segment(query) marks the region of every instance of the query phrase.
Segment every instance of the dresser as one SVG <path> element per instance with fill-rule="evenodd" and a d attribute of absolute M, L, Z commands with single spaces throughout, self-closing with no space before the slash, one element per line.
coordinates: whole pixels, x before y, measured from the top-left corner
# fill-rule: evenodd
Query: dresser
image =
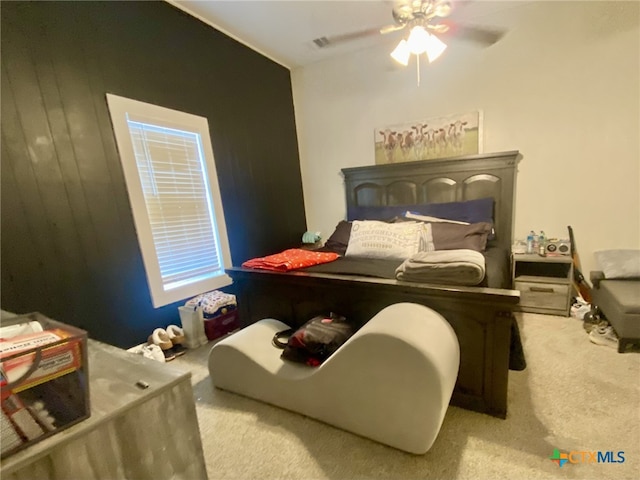
<path fill-rule="evenodd" d="M 18 452 L 1 461 L 2 480 L 134 479 L 139 480 L 186 479 L 206 479 L 207 477 L 191 382 L 191 373 L 93 340 L 88 340 L 89 387 L 91 416 L 75 425 L 24 450 Z"/>

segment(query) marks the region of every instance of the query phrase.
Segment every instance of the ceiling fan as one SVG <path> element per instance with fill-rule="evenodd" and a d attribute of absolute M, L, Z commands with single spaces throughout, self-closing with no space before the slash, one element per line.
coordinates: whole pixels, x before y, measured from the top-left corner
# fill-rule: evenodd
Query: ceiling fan
<path fill-rule="evenodd" d="M 506 32 L 502 30 L 460 24 L 456 22 L 441 20 L 450 16 L 454 8 L 454 2 L 447 0 L 396 0 L 392 9 L 393 24 L 377 28 L 373 28 L 329 37 L 325 36 L 314 39 L 313 43 L 320 48 L 325 48 L 361 38 L 379 34 L 383 35 L 405 29 L 412 32 L 416 26 L 436 38 L 442 34 L 453 35 L 459 38 L 476 42 L 485 46 L 489 46 L 497 42 Z M 464 0 L 463 4 L 470 3 Z"/>

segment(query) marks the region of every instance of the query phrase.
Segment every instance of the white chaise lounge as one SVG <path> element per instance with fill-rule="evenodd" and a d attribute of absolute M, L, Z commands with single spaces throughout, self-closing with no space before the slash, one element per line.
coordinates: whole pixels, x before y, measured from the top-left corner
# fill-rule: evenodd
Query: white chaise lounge
<path fill-rule="evenodd" d="M 384 308 L 368 322 L 319 367 L 310 367 L 280 359 L 281 351 L 271 344 L 274 333 L 288 328 L 286 324 L 274 319 L 261 320 L 221 341 L 212 348 L 209 357 L 209 370 L 213 384 L 222 389 L 237 393 L 302 414 L 393 447 L 415 454 L 423 454 L 430 449 L 438 434 L 455 384 L 459 366 L 459 347 L 456 335 L 447 321 L 438 313 L 424 306 L 410 303 L 399 303 Z"/>

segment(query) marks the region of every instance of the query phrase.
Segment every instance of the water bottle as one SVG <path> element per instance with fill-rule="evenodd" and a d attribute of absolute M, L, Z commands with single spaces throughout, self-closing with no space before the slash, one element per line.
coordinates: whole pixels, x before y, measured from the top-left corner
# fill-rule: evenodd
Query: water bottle
<path fill-rule="evenodd" d="M 527 253 L 530 254 L 534 253 L 534 241 L 535 233 L 533 230 L 528 234 L 527 239 Z"/>
<path fill-rule="evenodd" d="M 538 252 L 539 254 L 545 256 L 546 236 L 544 232 L 545 231 L 541 231 L 539 236 L 538 243 Z"/>

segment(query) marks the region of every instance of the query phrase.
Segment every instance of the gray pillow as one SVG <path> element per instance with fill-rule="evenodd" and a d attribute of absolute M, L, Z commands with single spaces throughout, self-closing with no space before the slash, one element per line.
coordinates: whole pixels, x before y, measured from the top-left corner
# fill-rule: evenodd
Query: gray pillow
<path fill-rule="evenodd" d="M 471 249 L 482 253 L 486 248 L 487 240 L 492 228 L 492 224 L 485 222 L 479 222 L 466 225 L 447 223 L 431 223 L 433 240 L 435 250 Z"/>
<path fill-rule="evenodd" d="M 626 249 L 614 249 L 594 252 L 594 254 L 599 265 L 604 274 L 606 279 L 627 278 L 640 278 L 640 250 Z"/>
<path fill-rule="evenodd" d="M 352 226 L 351 222 L 345 221 L 343 220 L 338 223 L 335 230 L 325 243 L 324 248 L 344 256 L 348 245 Z"/>

